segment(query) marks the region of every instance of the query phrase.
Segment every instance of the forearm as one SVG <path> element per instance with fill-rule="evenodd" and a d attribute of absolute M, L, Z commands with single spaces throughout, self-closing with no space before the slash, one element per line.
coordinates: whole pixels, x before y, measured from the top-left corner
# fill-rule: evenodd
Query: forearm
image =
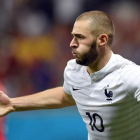
<path fill-rule="evenodd" d="M 29 110 L 46 109 L 55 109 L 64 107 L 69 106 L 67 102 L 66 102 L 64 97 L 63 96 L 63 87 L 56 87 L 58 88 L 51 89 L 38 93 L 31 95 L 15 98 L 12 98 L 11 101 L 11 105 L 12 105 L 14 110 L 12 111 L 24 111 Z"/>

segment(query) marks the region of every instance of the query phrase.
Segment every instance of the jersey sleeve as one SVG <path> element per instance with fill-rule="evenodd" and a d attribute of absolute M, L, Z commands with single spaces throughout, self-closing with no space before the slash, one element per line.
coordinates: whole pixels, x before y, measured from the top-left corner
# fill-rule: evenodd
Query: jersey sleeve
<path fill-rule="evenodd" d="M 132 65 L 128 65 L 124 67 L 122 71 L 124 72 L 122 72 L 122 76 L 124 83 L 124 85 L 128 94 L 133 98 L 136 98 L 138 102 L 139 100 L 140 102 L 140 66 L 134 64 Z"/>
<path fill-rule="evenodd" d="M 67 84 L 65 80 L 64 81 L 63 88 L 66 93 L 71 95 L 70 88 L 69 90 L 69 85 Z"/>
<path fill-rule="evenodd" d="M 68 66 L 67 65 L 64 71 L 64 79 L 63 88 L 66 93 L 71 95 L 70 86 L 67 82 L 68 78 L 66 73 L 67 73 Z"/>

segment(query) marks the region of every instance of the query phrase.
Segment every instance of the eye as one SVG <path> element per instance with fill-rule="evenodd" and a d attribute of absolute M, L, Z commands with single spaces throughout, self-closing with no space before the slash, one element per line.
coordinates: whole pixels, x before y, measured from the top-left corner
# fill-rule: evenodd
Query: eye
<path fill-rule="evenodd" d="M 82 39 L 84 37 L 80 36 L 78 38 Z"/>
<path fill-rule="evenodd" d="M 80 35 L 78 35 L 77 38 L 80 39 L 84 39 L 84 37 Z"/>

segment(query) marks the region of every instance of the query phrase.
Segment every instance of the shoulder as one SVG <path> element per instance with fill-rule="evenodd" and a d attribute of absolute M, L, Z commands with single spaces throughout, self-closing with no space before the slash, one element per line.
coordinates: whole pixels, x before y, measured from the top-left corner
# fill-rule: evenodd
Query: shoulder
<path fill-rule="evenodd" d="M 115 60 L 119 65 L 119 63 L 123 65 L 127 65 L 130 64 L 128 65 L 134 64 L 135 64 L 135 63 L 125 58 L 118 54 L 114 54 L 115 58 Z"/>
<path fill-rule="evenodd" d="M 131 63 L 129 64 L 125 64 L 125 65 L 121 67 L 121 71 L 123 75 L 124 76 L 128 76 L 128 75 L 130 76 L 128 77 L 133 76 L 137 74 L 140 74 L 140 66 L 135 64 L 136 63 Z M 131 75 L 129 74 L 133 74 L 134 75 Z"/>
<path fill-rule="evenodd" d="M 78 64 L 77 64 L 75 59 L 72 59 L 68 61 L 67 64 L 66 69 L 69 70 L 77 70 L 78 71 L 82 66 Z"/>
<path fill-rule="evenodd" d="M 64 81 L 71 85 L 74 85 L 79 87 L 79 85 L 84 86 L 85 86 L 86 82 L 85 83 L 86 78 L 85 74 L 86 66 L 84 66 L 77 64 L 75 59 L 73 59 L 69 61 L 68 62 L 64 72 Z"/>
<path fill-rule="evenodd" d="M 121 69 L 121 76 L 123 80 L 123 82 L 128 93 L 132 94 L 132 93 L 134 94 L 139 88 L 140 90 L 140 83 L 139 85 L 140 81 L 140 66 L 139 66 L 135 64 L 130 64 L 123 66 Z"/>
<path fill-rule="evenodd" d="M 125 83 L 129 83 L 133 84 L 137 82 L 140 83 L 140 66 L 139 66 L 134 63 L 135 64 L 128 64 L 122 67 L 121 70 L 122 77 L 125 82 Z"/>
<path fill-rule="evenodd" d="M 122 75 L 122 76 L 125 80 L 128 79 L 126 80 L 131 80 L 132 78 L 138 76 L 136 75 L 140 75 L 140 66 L 131 61 L 124 58 L 120 56 L 115 57 L 118 58 L 121 60 L 123 60 L 121 61 L 118 62 L 122 63 L 122 61 L 124 61 L 123 65 L 121 66 L 120 71 Z"/>
<path fill-rule="evenodd" d="M 134 70 L 139 66 L 137 65 L 133 62 L 125 58 L 120 55 L 116 54 L 114 54 L 114 59 L 113 63 L 115 63 L 111 65 L 113 65 L 115 69 L 117 69 L 122 72 L 122 73 L 127 71 L 127 69 L 131 69 Z"/>
<path fill-rule="evenodd" d="M 134 96 L 134 95 L 138 90 L 139 92 L 140 86 L 140 66 L 135 64 L 135 63 L 131 61 L 126 59 L 119 55 L 115 55 L 116 57 L 116 62 L 119 67 L 118 66 L 119 70 L 118 68 L 119 72 L 118 70 L 119 74 L 119 79 L 123 82 L 121 83 L 125 86 L 124 87 L 128 94 L 132 96 L 133 98 Z"/>
<path fill-rule="evenodd" d="M 73 60 L 69 60 L 67 63 L 67 65 L 64 72 L 66 74 L 70 73 L 68 74 L 72 73 L 73 74 L 78 73 L 78 71 L 79 71 L 85 66 L 82 66 L 78 64 L 77 64 L 75 59 L 71 59 Z"/>

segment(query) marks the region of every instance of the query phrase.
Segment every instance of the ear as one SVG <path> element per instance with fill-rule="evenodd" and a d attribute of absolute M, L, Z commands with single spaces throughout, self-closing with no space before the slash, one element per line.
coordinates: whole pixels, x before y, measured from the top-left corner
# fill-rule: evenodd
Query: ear
<path fill-rule="evenodd" d="M 102 34 L 97 38 L 97 42 L 98 44 L 100 49 L 104 47 L 105 47 L 106 43 L 107 45 L 108 40 L 108 36 L 106 34 Z"/>

